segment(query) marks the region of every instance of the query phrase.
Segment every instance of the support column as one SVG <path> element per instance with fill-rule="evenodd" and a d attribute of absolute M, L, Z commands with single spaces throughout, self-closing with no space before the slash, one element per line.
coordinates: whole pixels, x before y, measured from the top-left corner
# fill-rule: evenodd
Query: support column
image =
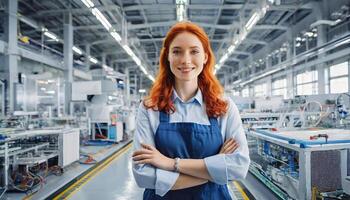
<path fill-rule="evenodd" d="M 17 26 L 18 22 L 17 20 L 18 0 L 6 0 L 5 6 L 6 10 L 4 28 L 4 38 L 8 45 L 7 52 L 4 57 L 5 65 L 5 70 L 8 74 L 7 79 L 7 83 L 6 95 L 5 99 L 8 99 L 7 105 L 9 109 L 6 113 L 11 114 L 15 111 L 16 91 L 15 88 L 18 81 L 18 61 L 19 54 L 18 56 L 17 30 Z"/>
<path fill-rule="evenodd" d="M 88 72 L 90 69 L 90 59 L 89 61 L 90 53 L 90 46 L 91 46 L 90 44 L 86 44 L 85 47 L 85 66 Z"/>
<path fill-rule="evenodd" d="M 266 81 L 266 87 L 267 91 L 266 96 L 271 97 L 272 95 L 272 76 L 271 75 L 269 76 L 268 77 Z"/>
<path fill-rule="evenodd" d="M 293 88 L 297 86 L 294 86 L 294 74 L 292 69 L 289 69 L 286 77 L 287 87 L 287 99 L 293 99 L 296 94 L 296 88 Z"/>
<path fill-rule="evenodd" d="M 106 55 L 104 52 L 101 56 L 102 69 L 101 74 L 104 76 L 108 75 L 106 74 L 108 73 L 104 70 L 104 66 L 106 66 Z"/>
<path fill-rule="evenodd" d="M 134 73 L 134 92 L 133 93 L 134 97 L 135 97 L 138 91 L 137 88 L 138 80 L 137 77 L 138 79 L 137 74 L 138 73 Z"/>
<path fill-rule="evenodd" d="M 72 92 L 71 87 L 73 80 L 73 49 L 72 51 L 73 43 L 73 34 L 72 17 L 71 13 L 69 13 L 64 16 L 64 60 L 65 88 L 65 114 L 67 115 L 71 115 L 70 105 L 72 97 Z"/>
<path fill-rule="evenodd" d="M 125 82 L 126 86 L 126 101 L 125 101 L 127 106 L 130 106 L 130 72 L 128 67 L 127 66 L 125 70 L 126 80 L 126 84 Z"/>
<path fill-rule="evenodd" d="M 318 72 L 318 94 L 325 94 L 325 89 L 326 83 L 330 83 L 329 82 L 328 80 L 325 80 L 324 70 L 327 68 L 327 64 L 325 63 L 321 63 L 317 65 L 316 68 Z M 317 28 L 317 47 L 318 47 L 326 43 L 327 41 L 327 32 L 326 25 L 319 25 Z M 319 9 L 314 9 L 316 12 L 317 20 L 321 20 L 325 18 L 326 17 L 324 13 L 325 13 L 321 1 L 319 4 L 318 2 Z M 319 54 L 319 58 L 321 58 L 325 55 L 323 53 L 321 54 Z"/>

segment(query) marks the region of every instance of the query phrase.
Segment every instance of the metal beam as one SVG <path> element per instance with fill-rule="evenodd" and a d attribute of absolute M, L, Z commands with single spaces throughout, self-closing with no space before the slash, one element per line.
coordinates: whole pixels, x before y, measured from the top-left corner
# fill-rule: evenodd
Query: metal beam
<path fill-rule="evenodd" d="M 50 16 L 61 15 L 65 13 L 70 13 L 74 15 L 79 14 L 91 13 L 89 8 L 77 8 L 75 9 L 58 9 L 50 10 L 40 11 L 33 15 L 29 15 L 32 16 L 38 17 L 45 16 Z M 101 11 L 106 11 L 117 10 L 121 9 L 120 6 L 116 5 L 108 5 L 104 6 L 96 6 L 93 8 L 97 8 Z"/>
<path fill-rule="evenodd" d="M 234 54 L 238 54 L 250 56 L 253 54 L 243 51 L 238 51 L 236 50 L 232 53 Z"/>
<path fill-rule="evenodd" d="M 253 27 L 253 29 L 258 30 L 264 29 L 262 30 L 269 29 L 274 29 L 283 30 L 287 30 L 288 28 L 288 27 L 280 25 L 257 25 Z"/>
<path fill-rule="evenodd" d="M 246 39 L 242 42 L 250 44 L 256 44 L 267 45 L 268 43 L 264 41 L 253 39 Z"/>
<path fill-rule="evenodd" d="M 237 10 L 242 8 L 244 5 L 243 3 L 241 4 L 191 4 L 187 5 L 188 9 L 199 10 L 207 10 L 220 9 L 220 7 L 224 7 L 225 10 L 229 9 L 233 10 Z M 148 5 L 138 5 L 128 6 L 123 8 L 124 11 L 134 11 L 143 9 L 152 10 L 162 10 L 175 9 L 175 4 L 157 4 L 156 7 L 153 3 Z M 287 10 L 296 9 L 300 8 L 301 4 L 295 4 L 293 5 L 284 5 L 272 6 L 271 5 L 270 10 Z M 246 4 L 246 9 L 256 8 L 256 4 L 248 4 L 247 6 Z"/>

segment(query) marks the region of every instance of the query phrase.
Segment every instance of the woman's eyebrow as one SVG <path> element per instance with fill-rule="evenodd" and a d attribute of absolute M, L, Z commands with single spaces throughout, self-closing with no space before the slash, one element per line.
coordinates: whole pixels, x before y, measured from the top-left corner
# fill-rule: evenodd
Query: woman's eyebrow
<path fill-rule="evenodd" d="M 174 47 L 171 48 L 173 49 L 182 49 L 182 48 L 178 46 L 174 46 Z M 192 46 L 190 47 L 191 49 L 196 48 L 201 48 L 198 46 Z"/>

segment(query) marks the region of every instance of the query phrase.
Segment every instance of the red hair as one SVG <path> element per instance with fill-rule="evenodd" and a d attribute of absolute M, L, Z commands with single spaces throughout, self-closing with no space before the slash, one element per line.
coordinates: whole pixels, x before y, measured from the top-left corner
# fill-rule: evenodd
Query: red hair
<path fill-rule="evenodd" d="M 216 117 L 224 115 L 227 111 L 228 103 L 222 99 L 223 92 L 223 88 L 213 73 L 214 72 L 215 58 L 211 48 L 208 36 L 202 28 L 191 22 L 180 22 L 171 27 L 163 42 L 163 46 L 160 54 L 159 67 L 159 72 L 151 89 L 149 95 L 144 102 L 144 106 L 147 108 L 151 108 L 154 110 L 164 111 L 169 114 L 176 111 L 172 98 L 173 89 L 175 84 L 175 76 L 171 71 L 168 59 L 169 49 L 171 43 L 177 35 L 184 32 L 188 32 L 196 35 L 201 42 L 205 53 L 207 53 L 208 57 L 206 64 L 204 64 L 202 72 L 198 75 L 198 85 L 203 95 L 203 99 L 206 106 L 206 112 L 209 117 Z"/>

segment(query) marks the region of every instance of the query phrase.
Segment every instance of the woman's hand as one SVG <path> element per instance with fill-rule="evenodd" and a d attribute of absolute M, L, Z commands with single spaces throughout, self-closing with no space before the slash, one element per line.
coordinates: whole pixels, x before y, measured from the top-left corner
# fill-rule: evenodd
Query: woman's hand
<path fill-rule="evenodd" d="M 229 138 L 231 139 L 226 140 L 222 147 L 221 148 L 219 154 L 230 154 L 234 152 L 239 146 L 239 145 L 233 138 Z"/>
<path fill-rule="evenodd" d="M 135 164 L 150 164 L 157 168 L 164 169 L 164 170 L 173 171 L 175 162 L 174 159 L 169 158 L 160 153 L 156 148 L 150 145 L 145 144 L 141 143 L 142 149 L 135 151 L 132 155 L 133 160 Z"/>

